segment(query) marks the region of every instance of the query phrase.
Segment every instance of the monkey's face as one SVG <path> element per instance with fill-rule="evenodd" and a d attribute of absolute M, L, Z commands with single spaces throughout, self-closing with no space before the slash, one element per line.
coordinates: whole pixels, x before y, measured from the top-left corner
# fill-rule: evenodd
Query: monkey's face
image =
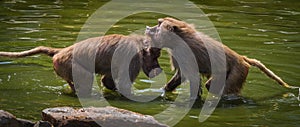
<path fill-rule="evenodd" d="M 160 57 L 160 53 L 161 49 L 160 48 L 150 47 L 149 48 L 143 49 L 143 62 L 142 67 L 143 71 L 148 77 L 152 78 L 158 75 L 162 72 L 162 70 L 158 62 L 158 57 Z"/>
<path fill-rule="evenodd" d="M 157 35 L 158 27 L 158 25 L 151 27 L 150 26 L 146 26 L 145 35 L 149 37 L 149 39 L 150 37 L 153 45 L 154 46 L 158 48 L 161 48 L 162 46 L 160 40 L 159 41 L 157 37 L 158 33 Z"/>
<path fill-rule="evenodd" d="M 153 42 L 154 42 L 155 46 L 160 48 L 165 47 L 172 47 L 176 41 L 177 40 L 181 38 L 182 38 L 182 33 L 187 27 L 187 30 L 189 26 L 185 23 L 181 21 L 171 18 L 161 18 L 159 19 L 158 20 L 158 25 L 151 27 L 147 26 L 145 32 L 146 36 L 150 37 Z"/>

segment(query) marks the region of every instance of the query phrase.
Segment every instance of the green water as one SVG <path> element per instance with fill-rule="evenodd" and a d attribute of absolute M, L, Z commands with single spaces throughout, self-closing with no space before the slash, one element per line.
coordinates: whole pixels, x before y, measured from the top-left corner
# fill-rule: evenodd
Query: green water
<path fill-rule="evenodd" d="M 299 86 L 300 76 L 300 22 L 300 2 L 297 0 L 287 0 L 283 1 L 275 0 L 247 0 L 243 1 L 235 0 L 202 0 L 193 2 L 206 13 L 215 26 L 223 43 L 243 55 L 260 60 L 283 79 L 290 84 Z M 81 28 L 89 16 L 106 2 L 91 0 L 56 1 L 16 0 L 10 1 L 9 0 L 0 1 L 1 5 L 0 10 L 0 51 L 20 51 L 27 50 L 40 45 L 56 47 L 65 47 L 75 43 Z M 281 87 L 263 74 L 257 68 L 251 68 L 242 95 L 248 99 L 251 103 L 235 106 L 220 106 L 214 112 L 204 123 L 198 123 L 198 116 L 201 108 L 194 108 L 176 125 L 177 127 L 204 126 L 212 127 L 235 126 L 253 126 L 274 127 L 272 126 L 293 127 L 300 126 L 300 103 L 297 99 L 298 94 L 298 90 L 288 90 Z M 0 109 L 6 110 L 14 114 L 18 117 L 33 120 L 39 120 L 41 110 L 45 108 L 59 106 L 68 106 L 79 107 L 81 106 L 77 98 L 64 94 L 65 89 L 62 85 L 66 84 L 61 78 L 56 76 L 52 68 L 51 58 L 41 55 L 37 55 L 31 57 L 16 59 L 0 58 Z M 164 101 L 160 99 L 146 103 L 139 103 L 122 99 L 117 96 L 111 95 L 108 100 L 111 105 L 121 108 L 127 109 L 145 114 L 152 115 L 158 114 L 171 104 L 173 101 Z M 119 21 L 108 33 L 128 34 L 147 25 L 152 25 L 156 24 L 156 19 L 162 16 L 158 14 L 144 13 L 131 16 Z M 169 79 L 172 75 L 168 62 L 168 56 L 164 53 L 159 60 Z M 141 74 L 137 80 L 136 87 L 140 89 L 147 89 L 149 85 L 141 81 L 145 76 Z"/>

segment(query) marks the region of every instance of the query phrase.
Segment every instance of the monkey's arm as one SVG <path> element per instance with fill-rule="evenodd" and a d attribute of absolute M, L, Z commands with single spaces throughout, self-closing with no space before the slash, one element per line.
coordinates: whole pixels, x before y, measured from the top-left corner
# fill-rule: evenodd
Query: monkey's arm
<path fill-rule="evenodd" d="M 181 76 L 181 74 L 180 70 L 177 70 L 175 74 L 169 82 L 164 86 L 164 90 L 167 91 L 172 91 L 176 89 L 180 84 L 186 80 L 185 78 Z"/>
<path fill-rule="evenodd" d="M 181 73 L 180 70 L 177 70 L 175 74 L 172 78 L 163 88 L 163 94 L 162 92 L 161 96 L 164 97 L 166 96 L 166 92 L 169 92 L 175 90 L 177 86 L 179 86 L 183 81 L 184 83 L 185 79 L 184 77 L 181 77 Z"/>

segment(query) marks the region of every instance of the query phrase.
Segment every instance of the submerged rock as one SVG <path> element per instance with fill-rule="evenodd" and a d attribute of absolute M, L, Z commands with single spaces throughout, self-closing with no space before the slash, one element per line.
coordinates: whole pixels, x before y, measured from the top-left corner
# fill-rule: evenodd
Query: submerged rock
<path fill-rule="evenodd" d="M 47 121 L 40 121 L 36 122 L 36 124 L 32 127 L 54 127 L 52 124 Z"/>
<path fill-rule="evenodd" d="M 108 106 L 108 107 L 97 108 L 93 107 L 87 108 L 76 109 L 69 107 L 48 108 L 42 111 L 42 120 L 51 122 L 55 127 L 90 127 L 146 127 L 167 127 L 167 125 L 162 124 L 155 120 L 152 116 L 146 115 L 144 115 L 126 110 Z"/>

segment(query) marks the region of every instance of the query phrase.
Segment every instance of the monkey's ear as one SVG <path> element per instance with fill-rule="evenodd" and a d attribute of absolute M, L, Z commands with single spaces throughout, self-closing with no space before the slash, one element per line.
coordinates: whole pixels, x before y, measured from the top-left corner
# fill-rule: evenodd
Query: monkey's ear
<path fill-rule="evenodd" d="M 168 31 L 173 32 L 174 30 L 173 26 L 169 25 L 167 25 L 166 28 Z"/>

